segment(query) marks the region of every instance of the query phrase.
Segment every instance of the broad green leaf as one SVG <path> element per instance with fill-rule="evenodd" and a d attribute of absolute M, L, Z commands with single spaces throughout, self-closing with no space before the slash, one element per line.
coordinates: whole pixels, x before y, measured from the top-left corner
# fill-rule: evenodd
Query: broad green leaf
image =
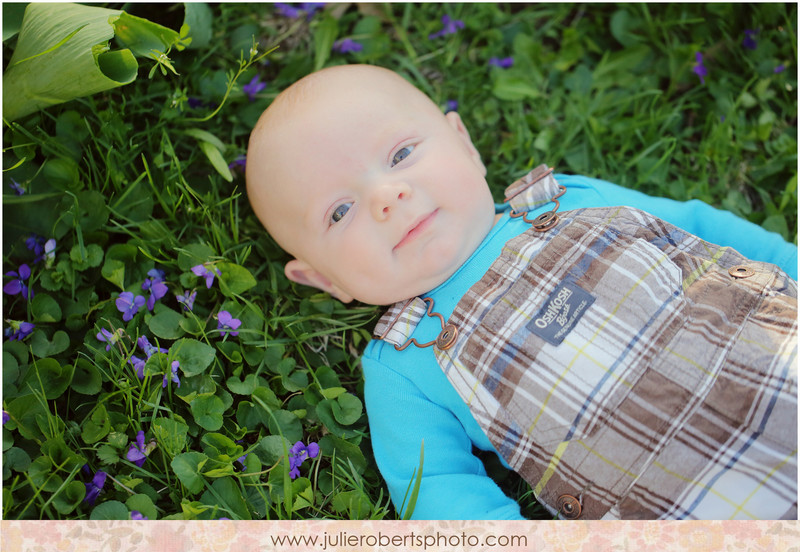
<path fill-rule="evenodd" d="M 40 330 L 35 330 L 30 339 L 29 343 L 35 356 L 42 358 L 50 356 L 54 356 L 64 351 L 69 347 L 70 343 L 69 337 L 64 331 L 58 330 L 53 334 L 53 339 L 49 341 L 44 331 Z"/>
<path fill-rule="evenodd" d="M 87 395 L 94 395 L 100 391 L 102 384 L 102 377 L 97 367 L 87 360 L 83 358 L 78 358 L 75 364 L 75 369 L 71 383 L 71 388 L 80 393 Z"/>
<path fill-rule="evenodd" d="M 201 497 L 201 502 L 210 505 L 217 505 L 225 509 L 227 513 L 226 517 L 234 519 L 250 520 L 251 516 L 243 497 L 239 487 L 234 479 L 230 477 L 225 477 L 214 481 L 211 486 L 211 490 L 206 491 Z"/>
<path fill-rule="evenodd" d="M 86 444 L 92 444 L 98 442 L 110 432 L 111 428 L 111 423 L 105 407 L 102 403 L 97 405 L 89 419 L 84 424 L 81 436 Z"/>
<path fill-rule="evenodd" d="M 254 451 L 261 459 L 265 464 L 270 465 L 275 463 L 280 459 L 285 457 L 292 445 L 290 441 L 284 437 L 279 435 L 267 435 L 259 441 L 259 446 Z"/>
<path fill-rule="evenodd" d="M 229 390 L 233 393 L 241 395 L 250 395 L 258 387 L 259 383 L 257 376 L 251 373 L 246 375 L 243 381 L 239 380 L 237 377 L 233 376 L 227 379 L 226 384 Z"/>
<path fill-rule="evenodd" d="M 268 426 L 271 433 L 282 435 L 290 441 L 295 442 L 303 438 L 303 428 L 300 420 L 294 413 L 284 410 L 275 410 L 269 418 Z"/>
<path fill-rule="evenodd" d="M 55 471 L 52 462 L 48 456 L 44 455 L 36 458 L 31 464 L 27 471 L 27 474 L 35 488 L 39 488 L 44 491 L 53 492 L 57 490 L 62 484 L 63 480 Z"/>
<path fill-rule="evenodd" d="M 208 431 L 216 431 L 222 427 L 225 407 L 221 399 L 215 395 L 209 393 L 197 395 L 190 403 L 192 414 L 196 423 Z"/>
<path fill-rule="evenodd" d="M 180 370 L 188 377 L 203 373 L 211 364 L 216 356 L 216 351 L 213 347 L 194 339 L 188 338 L 183 338 L 176 341 L 169 349 L 173 359 L 180 361 Z"/>
<path fill-rule="evenodd" d="M 255 286 L 257 282 L 248 269 L 230 262 L 222 262 L 215 265 L 220 271 L 220 288 L 225 295 L 229 296 L 242 293 Z"/>
<path fill-rule="evenodd" d="M 49 295 L 42 293 L 36 294 L 31 302 L 31 309 L 33 316 L 35 322 L 51 323 L 60 321 L 62 317 L 62 312 L 60 307 L 56 300 Z"/>
<path fill-rule="evenodd" d="M 176 420 L 164 417 L 155 419 L 152 425 L 153 434 L 165 453 L 170 456 L 175 456 L 184 449 L 189 428 L 187 425 Z"/>
<path fill-rule="evenodd" d="M 27 452 L 20 448 L 16 447 L 10 447 L 3 455 L 3 469 L 7 468 L 19 472 L 24 472 L 31 466 L 31 459 Z"/>
<path fill-rule="evenodd" d="M 58 512 L 64 515 L 68 514 L 74 510 L 84 499 L 86 491 L 86 486 L 82 482 L 73 480 L 66 484 L 53 498 L 53 505 Z"/>
<path fill-rule="evenodd" d="M 23 380 L 22 389 L 28 389 L 28 386 L 33 389 L 42 391 L 47 399 L 50 400 L 57 398 L 68 388 L 71 382 L 74 369 L 73 365 L 69 364 L 62 365 L 54 359 L 50 358 L 44 358 L 37 361 L 31 365 L 28 372 Z M 64 335 L 64 339 L 68 340 L 64 332 L 58 332 Z"/>
<path fill-rule="evenodd" d="M 208 460 L 207 455 L 197 452 L 187 452 L 177 456 L 172 460 L 171 465 L 174 472 L 184 486 L 193 494 L 199 493 L 204 487 L 204 479 L 200 472 Z"/>
<path fill-rule="evenodd" d="M 90 520 L 130 520 L 130 513 L 127 507 L 123 503 L 116 500 L 108 500 L 97 505 L 92 511 L 90 515 Z"/>
<path fill-rule="evenodd" d="M 337 397 L 336 400 L 331 402 L 331 408 L 334 416 L 339 423 L 343 425 L 350 425 L 356 422 L 361 417 L 363 410 L 363 406 L 361 400 L 354 395 L 347 393 Z"/>
<path fill-rule="evenodd" d="M 188 48 L 191 49 L 202 49 L 207 47 L 211 40 L 213 35 L 213 14 L 207 3 L 198 2 L 184 2 L 185 14 L 184 22 L 189 26 L 189 36 L 192 40 Z"/>
<path fill-rule="evenodd" d="M 134 81 L 139 66 L 129 49 L 116 52 L 109 51 L 108 42 L 115 35 L 112 20 L 119 17 L 122 11 L 73 4 L 31 3 L 26 10 L 16 47 L 4 76 L 3 112 L 6 119 L 15 120 L 39 109 L 113 88 Z"/>
<path fill-rule="evenodd" d="M 154 335 L 163 339 L 175 339 L 180 337 L 184 332 L 179 323 L 184 319 L 182 315 L 170 309 L 163 309 L 148 320 L 148 326 Z"/>
<path fill-rule="evenodd" d="M 158 519 L 158 513 L 154 504 L 151 498 L 145 494 L 136 494 L 131 496 L 126 500 L 125 504 L 131 512 L 135 510 L 139 512 L 150 520 L 154 520 Z"/>
<path fill-rule="evenodd" d="M 41 452 L 49 457 L 52 462 L 54 467 L 58 470 L 69 472 L 74 468 L 82 465 L 86 462 L 83 457 L 73 451 L 66 443 L 63 436 L 49 438 L 41 447 Z"/>

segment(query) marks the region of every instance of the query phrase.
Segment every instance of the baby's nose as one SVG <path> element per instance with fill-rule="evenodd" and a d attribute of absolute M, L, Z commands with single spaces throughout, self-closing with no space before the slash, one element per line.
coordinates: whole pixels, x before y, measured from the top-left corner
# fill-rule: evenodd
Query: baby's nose
<path fill-rule="evenodd" d="M 383 221 L 389 218 L 399 202 L 410 198 L 412 190 L 410 186 L 404 182 L 391 182 L 393 183 L 384 184 L 378 187 L 373 194 L 371 208 L 374 218 L 378 221 Z"/>

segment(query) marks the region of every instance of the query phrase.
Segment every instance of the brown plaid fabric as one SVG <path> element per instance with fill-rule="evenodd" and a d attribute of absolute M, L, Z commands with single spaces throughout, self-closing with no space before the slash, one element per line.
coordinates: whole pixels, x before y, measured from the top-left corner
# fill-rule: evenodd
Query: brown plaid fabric
<path fill-rule="evenodd" d="M 558 226 L 542 234 L 531 229 L 508 242 L 485 276 L 461 299 L 448 321 L 460 331 L 452 347 L 434 352 L 442 368 L 502 457 L 530 483 L 539 501 L 564 518 L 601 519 L 776 519 L 797 517 L 797 323 L 796 282 L 774 265 L 747 260 L 732 249 L 715 246 L 639 210 L 617 207 L 561 212 Z"/>

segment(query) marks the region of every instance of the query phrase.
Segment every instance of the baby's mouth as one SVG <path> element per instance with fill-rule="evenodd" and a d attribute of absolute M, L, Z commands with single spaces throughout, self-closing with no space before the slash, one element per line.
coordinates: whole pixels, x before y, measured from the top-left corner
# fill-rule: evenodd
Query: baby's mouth
<path fill-rule="evenodd" d="M 395 252 L 400 248 L 413 241 L 425 231 L 430 225 L 438 213 L 439 209 L 437 209 L 419 218 L 411 225 L 402 238 L 393 248 L 393 252 Z"/>

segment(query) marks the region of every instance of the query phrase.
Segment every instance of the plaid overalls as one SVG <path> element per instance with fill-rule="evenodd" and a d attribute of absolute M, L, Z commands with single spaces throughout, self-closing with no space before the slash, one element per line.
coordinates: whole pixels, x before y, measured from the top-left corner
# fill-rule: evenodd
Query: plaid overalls
<path fill-rule="evenodd" d="M 439 315 L 443 329 L 435 343 L 419 344 L 411 336 L 420 317 L 437 315 L 432 301 L 418 298 L 392 306 L 378 323 L 374 334 L 399 348 L 431 345 L 441 368 L 504 460 L 530 483 L 538 500 L 559 517 L 569 519 L 752 519 L 797 518 L 796 282 L 774 265 L 748 260 L 730 248 L 717 247 L 639 210 L 623 207 L 580 209 L 556 214 L 557 208 L 534 219 L 530 229 L 507 242 L 500 257 L 458 303 L 448 321 Z M 564 193 L 546 167 L 539 167 L 507 189 L 507 199 L 516 217 Z"/>

